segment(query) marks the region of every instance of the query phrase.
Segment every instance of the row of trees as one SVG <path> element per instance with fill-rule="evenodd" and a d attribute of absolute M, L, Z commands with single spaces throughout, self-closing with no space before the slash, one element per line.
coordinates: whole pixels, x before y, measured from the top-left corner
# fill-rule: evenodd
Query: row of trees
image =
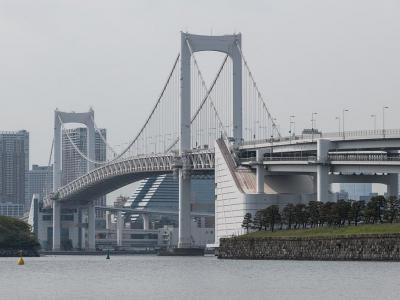
<path fill-rule="evenodd" d="M 279 209 L 279 205 L 272 205 L 264 209 L 258 210 L 253 217 L 249 212 L 244 217 L 242 226 L 248 232 L 250 229 L 263 230 L 261 229 L 274 231 L 277 225 L 282 229 L 312 228 L 318 226 L 341 226 L 354 224 L 356 226 L 361 222 L 370 224 L 387 222 L 388 223 L 397 222 L 399 218 L 400 202 L 397 197 L 392 197 L 374 196 L 368 202 L 364 201 L 340 200 L 336 202 L 324 202 L 311 201 L 307 204 L 287 204 L 283 209 Z"/>

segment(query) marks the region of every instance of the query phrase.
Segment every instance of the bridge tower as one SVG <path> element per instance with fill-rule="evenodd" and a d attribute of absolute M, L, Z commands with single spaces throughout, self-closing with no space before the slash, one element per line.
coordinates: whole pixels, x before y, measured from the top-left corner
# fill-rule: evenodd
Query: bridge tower
<path fill-rule="evenodd" d="M 231 114 L 232 118 L 231 131 L 227 134 L 234 139 L 235 144 L 241 142 L 242 138 L 242 60 L 240 51 L 238 47 L 241 47 L 241 34 L 218 36 L 195 35 L 187 33 L 181 32 L 181 77 L 180 118 L 180 136 L 179 153 L 183 161 L 183 166 L 179 171 L 179 239 L 178 248 L 189 248 L 191 245 L 191 223 L 190 210 L 191 188 L 190 170 L 186 166 L 185 159 L 186 155 L 191 149 L 191 64 L 191 59 L 192 53 L 203 51 L 215 51 L 225 53 L 230 57 L 233 63 L 233 102 Z"/>
<path fill-rule="evenodd" d="M 88 112 L 81 113 L 69 112 L 62 112 L 55 109 L 54 120 L 54 152 L 53 175 L 53 192 L 55 192 L 61 187 L 62 169 L 62 134 L 61 132 L 62 124 L 71 123 L 79 123 L 85 125 L 87 128 L 87 154 L 90 160 L 95 160 L 95 135 L 94 112 L 91 108 Z M 59 250 L 61 245 L 61 203 L 55 200 L 53 203 L 53 250 Z M 88 229 L 89 249 L 95 249 L 95 211 L 94 206 L 88 209 Z M 87 161 L 87 171 L 89 171 L 96 166 L 93 162 Z"/>

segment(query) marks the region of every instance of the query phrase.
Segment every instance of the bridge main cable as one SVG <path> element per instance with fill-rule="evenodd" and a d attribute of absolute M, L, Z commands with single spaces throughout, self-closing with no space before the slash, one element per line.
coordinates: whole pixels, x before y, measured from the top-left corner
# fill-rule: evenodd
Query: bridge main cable
<path fill-rule="evenodd" d="M 87 161 L 99 165 L 104 165 L 117 160 L 121 158 L 135 143 L 144 131 L 149 122 L 161 101 L 166 90 L 169 84 L 173 74 L 175 70 L 181 54 L 178 54 L 174 62 L 171 72 L 170 72 L 166 82 L 164 85 L 162 90 L 150 114 L 146 120 L 144 124 L 134 138 L 122 152 L 113 158 L 109 160 L 105 161 L 100 161 L 91 159 L 81 151 L 73 141 L 68 132 L 69 131 L 65 131 L 68 139 L 72 145 L 79 155 Z M 62 125 L 64 125 L 60 117 L 59 115 L 59 119 Z"/>

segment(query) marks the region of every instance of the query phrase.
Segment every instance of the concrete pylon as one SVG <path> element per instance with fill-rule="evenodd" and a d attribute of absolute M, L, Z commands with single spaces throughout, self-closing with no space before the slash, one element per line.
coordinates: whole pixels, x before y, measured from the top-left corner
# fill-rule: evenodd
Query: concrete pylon
<path fill-rule="evenodd" d="M 240 143 L 242 138 L 242 60 L 240 52 L 237 46 L 241 46 L 241 35 L 209 36 L 188 34 L 181 32 L 181 52 L 180 56 L 181 62 L 181 86 L 180 109 L 180 128 L 179 153 L 182 160 L 191 148 L 191 58 L 192 52 L 205 51 L 214 51 L 226 53 L 231 57 L 233 64 L 233 90 L 232 123 L 230 129 L 229 136 L 233 138 L 236 144 Z M 191 245 L 191 220 L 190 211 L 191 183 L 190 172 L 183 168 L 179 170 L 179 237 L 178 248 L 189 248 Z"/>
<path fill-rule="evenodd" d="M 95 213 L 95 209 L 94 205 L 89 205 L 88 208 L 88 250 L 94 250 L 96 249 L 95 242 L 95 219 L 96 215 Z"/>
<path fill-rule="evenodd" d="M 265 150 L 257 149 L 256 152 L 256 159 L 257 163 L 256 168 L 256 184 L 257 182 L 256 192 L 259 194 L 263 194 L 264 192 L 265 171 L 265 169 L 263 163 L 264 155 L 266 152 Z"/>
<path fill-rule="evenodd" d="M 317 201 L 322 202 L 329 201 L 329 185 L 330 187 L 329 176 L 328 155 L 329 151 L 330 141 L 325 139 L 317 139 L 317 164 L 318 162 L 317 171 Z"/>
<path fill-rule="evenodd" d="M 54 117 L 54 150 L 53 173 L 53 192 L 56 192 L 59 187 L 61 187 L 61 123 L 59 119 L 59 115 L 56 109 Z M 61 231 L 61 203 L 55 200 L 53 203 L 53 234 L 52 232 L 53 243 L 52 247 L 53 251 L 60 250 L 61 245 L 60 243 L 61 235 L 60 237 Z"/>
<path fill-rule="evenodd" d="M 399 174 L 397 173 L 391 173 L 393 174 L 388 174 L 387 192 L 388 196 L 392 196 L 399 197 Z"/>
<path fill-rule="evenodd" d="M 62 112 L 55 109 L 54 120 L 54 151 L 53 174 L 53 192 L 55 192 L 61 187 L 62 169 L 61 167 L 62 163 L 62 158 L 61 151 L 62 153 L 61 125 L 69 123 L 78 123 L 86 125 L 88 137 L 87 142 L 88 156 L 91 160 L 95 160 L 95 135 L 94 116 L 94 112 L 91 108 L 88 112 L 81 113 L 69 112 Z M 53 250 L 59 250 L 61 243 L 61 204 L 54 200 L 53 205 Z M 87 171 L 91 170 L 96 166 L 91 162 L 87 162 Z M 93 233 L 93 237 L 89 237 L 89 245 L 94 239 L 95 231 L 88 231 Z M 94 208 L 90 211 L 94 211 Z"/>
<path fill-rule="evenodd" d="M 145 230 L 149 230 L 150 228 L 150 216 L 147 214 L 142 214 L 143 225 L 143 229 Z"/>
<path fill-rule="evenodd" d="M 60 242 L 61 236 L 61 203 L 58 201 L 53 201 L 53 251 L 56 251 L 60 250 L 61 246 L 61 240 Z"/>
<path fill-rule="evenodd" d="M 120 247 L 122 246 L 123 240 L 123 234 L 124 222 L 123 218 L 122 213 L 123 212 L 119 211 L 118 210 L 116 218 L 117 224 L 116 223 L 117 239 L 117 246 Z"/>

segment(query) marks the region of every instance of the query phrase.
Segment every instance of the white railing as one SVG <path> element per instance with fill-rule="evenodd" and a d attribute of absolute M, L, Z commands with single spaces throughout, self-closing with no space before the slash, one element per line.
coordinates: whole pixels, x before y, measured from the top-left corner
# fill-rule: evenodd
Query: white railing
<path fill-rule="evenodd" d="M 335 132 L 319 133 L 315 132 L 314 134 L 309 133 L 300 135 L 292 136 L 279 137 L 274 137 L 266 139 L 255 139 L 241 142 L 240 146 L 254 145 L 266 143 L 273 145 L 274 143 L 291 142 L 295 143 L 301 141 L 309 142 L 310 141 L 315 141 L 319 138 L 332 138 L 338 140 L 342 139 L 367 138 L 384 138 L 400 136 L 400 129 L 381 129 L 377 130 L 359 130 L 355 131 Z"/>

